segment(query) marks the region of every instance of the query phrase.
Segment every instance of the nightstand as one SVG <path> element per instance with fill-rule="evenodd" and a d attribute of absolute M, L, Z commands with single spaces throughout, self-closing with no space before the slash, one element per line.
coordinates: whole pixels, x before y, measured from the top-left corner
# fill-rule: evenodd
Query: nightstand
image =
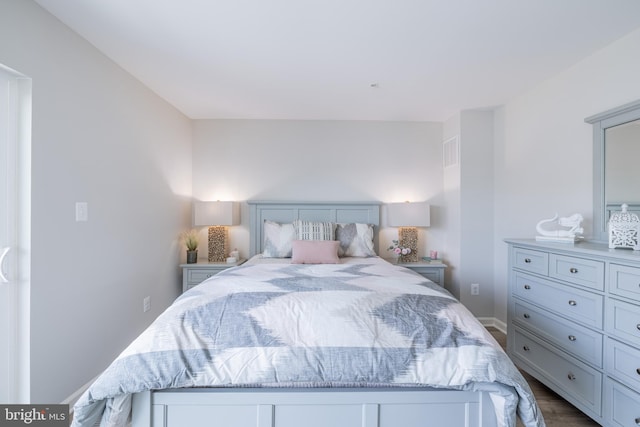
<path fill-rule="evenodd" d="M 240 261 L 233 263 L 226 263 L 202 262 L 187 264 L 181 264 L 180 266 L 183 270 L 183 292 L 184 292 L 197 285 L 206 279 L 215 275 L 226 269 L 241 265 L 247 260 L 241 259 Z"/>
<path fill-rule="evenodd" d="M 447 267 L 447 265 L 441 262 L 417 261 L 418 262 L 400 263 L 395 264 L 404 267 L 409 268 L 418 273 L 424 277 L 430 280 L 443 287 L 444 287 L 444 272 Z"/>

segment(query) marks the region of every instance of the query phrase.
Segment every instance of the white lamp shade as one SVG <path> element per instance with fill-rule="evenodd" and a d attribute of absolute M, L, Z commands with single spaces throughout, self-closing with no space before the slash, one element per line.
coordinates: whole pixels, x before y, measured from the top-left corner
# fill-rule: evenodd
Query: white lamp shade
<path fill-rule="evenodd" d="M 398 227 L 426 227 L 430 226 L 430 205 L 425 202 L 405 202 L 401 203 L 393 203 L 387 204 L 387 221 L 389 226 Z"/>
<path fill-rule="evenodd" d="M 193 226 L 229 226 L 239 224 L 239 208 L 237 203 L 229 201 L 216 201 L 212 202 L 194 202 L 193 207 Z"/>

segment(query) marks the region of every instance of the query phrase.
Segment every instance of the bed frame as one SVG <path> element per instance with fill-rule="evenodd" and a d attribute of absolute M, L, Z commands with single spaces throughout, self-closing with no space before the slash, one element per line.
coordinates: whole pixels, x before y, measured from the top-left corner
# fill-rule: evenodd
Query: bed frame
<path fill-rule="evenodd" d="M 496 427 L 497 423 L 494 409 L 488 393 L 427 388 L 196 388 L 151 391 L 134 394 L 132 427 L 198 427 L 202 426 L 241 427 L 325 427 L 409 427 L 442 426 L 469 427 Z M 374 241 L 377 250 L 377 233 L 379 225 L 380 203 L 342 203 L 249 201 L 250 221 L 250 250 L 252 255 L 262 252 L 262 225 L 266 219 L 287 224 L 295 219 L 340 222 L 374 223 L 376 234 Z"/>

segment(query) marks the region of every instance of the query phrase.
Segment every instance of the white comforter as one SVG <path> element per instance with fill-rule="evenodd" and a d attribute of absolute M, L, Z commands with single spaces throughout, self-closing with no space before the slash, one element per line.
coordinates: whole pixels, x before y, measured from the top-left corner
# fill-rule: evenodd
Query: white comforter
<path fill-rule="evenodd" d="M 517 412 L 526 426 L 544 426 L 544 422 L 529 387 L 505 353 L 468 310 L 445 290 L 408 269 L 390 264 L 378 258 L 344 259 L 340 265 L 300 265 L 276 263 L 252 263 L 224 271 L 185 293 L 121 354 L 75 405 L 73 427 L 91 426 L 100 418 L 103 426 L 123 426 L 129 415 L 132 394 L 144 390 L 204 386 L 235 387 L 241 386 L 324 387 L 426 386 L 490 391 L 500 426 L 515 427 Z"/>

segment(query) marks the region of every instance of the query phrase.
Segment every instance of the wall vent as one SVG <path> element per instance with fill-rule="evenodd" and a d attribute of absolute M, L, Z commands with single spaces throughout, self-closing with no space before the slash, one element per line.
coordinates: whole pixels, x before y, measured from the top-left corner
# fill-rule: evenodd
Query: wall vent
<path fill-rule="evenodd" d="M 458 165 L 459 161 L 459 140 L 458 136 L 455 136 L 449 139 L 448 139 L 443 142 L 443 167 L 445 168 Z"/>

